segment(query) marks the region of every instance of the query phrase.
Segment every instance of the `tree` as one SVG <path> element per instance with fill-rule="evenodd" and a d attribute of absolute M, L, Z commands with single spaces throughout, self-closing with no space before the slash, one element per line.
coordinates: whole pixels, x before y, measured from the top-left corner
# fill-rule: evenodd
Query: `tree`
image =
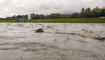
<path fill-rule="evenodd" d="M 92 17 L 100 17 L 101 15 L 101 9 L 97 7 L 95 8 L 91 11 Z"/>
<path fill-rule="evenodd" d="M 33 13 L 31 13 L 30 16 L 31 19 L 34 19 L 35 14 Z"/>
<path fill-rule="evenodd" d="M 46 16 L 42 15 L 31 13 L 33 14 L 30 14 L 31 19 L 44 19 L 45 17 Z"/>
<path fill-rule="evenodd" d="M 72 16 L 72 18 L 80 18 L 81 16 L 81 14 L 79 13 L 73 13 Z"/>
<path fill-rule="evenodd" d="M 24 15 L 24 18 L 27 19 L 28 19 L 28 15 Z"/>
<path fill-rule="evenodd" d="M 13 15 L 12 18 L 16 18 L 16 15 Z"/>
<path fill-rule="evenodd" d="M 40 19 L 45 19 L 45 16 L 44 15 L 40 15 Z"/>
<path fill-rule="evenodd" d="M 85 9 L 83 7 L 81 11 L 81 16 L 84 17 L 85 17 Z"/>
<path fill-rule="evenodd" d="M 87 18 L 90 18 L 91 16 L 91 9 L 90 8 L 86 8 L 86 10 L 85 14 Z"/>
<path fill-rule="evenodd" d="M 105 7 L 103 7 L 101 11 L 101 16 L 105 17 Z"/>
<path fill-rule="evenodd" d="M 61 18 L 62 16 L 62 15 L 58 13 L 54 13 L 49 15 L 46 17 L 52 19 Z"/>
<path fill-rule="evenodd" d="M 86 18 L 90 18 L 91 16 L 91 9 L 89 8 L 85 8 L 87 9 L 82 8 L 81 12 L 81 16 Z"/>

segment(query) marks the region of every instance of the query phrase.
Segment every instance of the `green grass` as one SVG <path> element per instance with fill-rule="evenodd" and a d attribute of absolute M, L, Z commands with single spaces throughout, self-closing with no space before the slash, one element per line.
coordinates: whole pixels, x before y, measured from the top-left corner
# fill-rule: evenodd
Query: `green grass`
<path fill-rule="evenodd" d="M 0 23 L 16 23 L 16 21 L 14 20 L 7 20 L 9 21 L 5 20 L 0 20 Z"/>
<path fill-rule="evenodd" d="M 24 23 L 105 23 L 105 18 L 69 18 L 67 19 L 38 19 L 32 20 L 28 20 Z M 9 20 L 10 21 L 5 20 L 0 20 L 1 23 L 15 23 L 17 21 Z"/>

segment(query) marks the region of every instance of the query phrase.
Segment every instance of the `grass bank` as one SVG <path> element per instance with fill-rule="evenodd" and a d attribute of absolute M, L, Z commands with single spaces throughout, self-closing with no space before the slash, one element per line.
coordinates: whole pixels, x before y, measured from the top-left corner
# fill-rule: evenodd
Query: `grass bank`
<path fill-rule="evenodd" d="M 67 18 L 65 19 L 40 19 L 28 20 L 25 22 L 23 23 L 105 23 L 105 18 Z M 0 23 L 16 23 L 16 21 L 14 20 L 0 20 Z M 23 22 L 22 20 L 21 22 Z"/>

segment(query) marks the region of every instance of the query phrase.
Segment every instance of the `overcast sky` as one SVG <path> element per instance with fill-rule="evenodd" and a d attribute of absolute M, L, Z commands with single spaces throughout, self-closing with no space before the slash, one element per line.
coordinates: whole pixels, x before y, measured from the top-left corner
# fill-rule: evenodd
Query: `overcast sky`
<path fill-rule="evenodd" d="M 65 15 L 65 13 L 80 12 L 80 11 L 84 6 L 84 8 L 89 7 L 93 8 L 97 6 L 100 7 L 101 7 L 105 6 L 105 0 L 0 0 L 0 17 L 4 17 L 11 16 L 15 14 L 23 14 L 36 13 L 43 14 L 58 13 L 64 13 Z"/>

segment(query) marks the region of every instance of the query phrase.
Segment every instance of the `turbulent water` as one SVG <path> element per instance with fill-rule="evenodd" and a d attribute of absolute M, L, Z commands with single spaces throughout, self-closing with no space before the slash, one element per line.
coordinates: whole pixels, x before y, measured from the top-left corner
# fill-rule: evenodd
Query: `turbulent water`
<path fill-rule="evenodd" d="M 35 23 L 37 24 L 31 23 L 0 23 L 0 60 L 105 60 L 105 24 L 78 24 L 60 23 L 61 24 L 55 23 Z M 36 32 L 37 29 L 42 29 L 45 31 L 43 32 Z"/>

